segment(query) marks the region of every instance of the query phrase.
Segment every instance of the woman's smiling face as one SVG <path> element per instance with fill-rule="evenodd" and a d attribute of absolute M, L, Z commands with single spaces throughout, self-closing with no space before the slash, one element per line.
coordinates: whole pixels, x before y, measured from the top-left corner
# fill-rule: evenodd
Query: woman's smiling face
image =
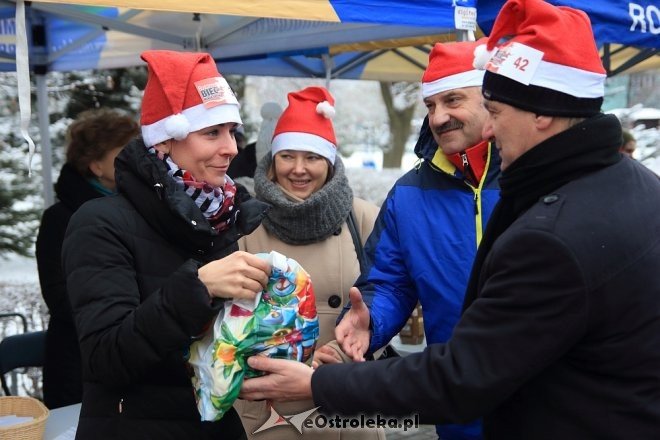
<path fill-rule="evenodd" d="M 196 180 L 205 182 L 214 187 L 220 187 L 224 185 L 226 172 L 232 159 L 237 155 L 237 147 L 234 135 L 237 124 L 233 123 L 225 123 L 211 126 L 188 134 L 186 138 L 179 141 L 171 139 L 155 146 L 157 150 L 169 154 L 172 160 L 181 168 L 191 173 Z"/>
<path fill-rule="evenodd" d="M 274 157 L 274 171 L 276 182 L 280 184 L 285 190 L 303 200 L 308 198 L 312 194 L 322 188 L 327 181 L 330 164 L 324 157 L 318 154 L 306 151 L 283 150 L 277 153 Z"/>

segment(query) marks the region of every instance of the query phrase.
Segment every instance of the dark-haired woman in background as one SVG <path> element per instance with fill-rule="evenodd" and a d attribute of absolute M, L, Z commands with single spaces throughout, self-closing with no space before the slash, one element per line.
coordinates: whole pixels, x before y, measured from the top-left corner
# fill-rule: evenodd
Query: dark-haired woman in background
<path fill-rule="evenodd" d="M 44 211 L 36 244 L 36 254 L 42 295 L 49 309 L 50 319 L 47 331 L 43 385 L 44 401 L 48 408 L 52 409 L 81 402 L 82 396 L 81 361 L 76 331 L 62 271 L 61 254 L 63 238 L 71 216 L 81 205 L 89 200 L 111 194 L 115 192 L 114 160 L 123 147 L 139 133 L 138 123 L 130 117 L 109 109 L 102 108 L 82 112 L 68 128 L 66 162 L 62 168 L 55 187 L 58 202 Z"/>

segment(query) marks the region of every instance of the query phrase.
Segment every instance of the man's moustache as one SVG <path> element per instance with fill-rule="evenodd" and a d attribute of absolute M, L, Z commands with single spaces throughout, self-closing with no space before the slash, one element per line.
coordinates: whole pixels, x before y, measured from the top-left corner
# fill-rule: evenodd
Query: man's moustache
<path fill-rule="evenodd" d="M 454 120 L 453 120 L 446 123 L 434 130 L 437 135 L 441 134 L 448 131 L 456 129 L 459 129 L 463 127 L 463 124 L 458 121 Z"/>

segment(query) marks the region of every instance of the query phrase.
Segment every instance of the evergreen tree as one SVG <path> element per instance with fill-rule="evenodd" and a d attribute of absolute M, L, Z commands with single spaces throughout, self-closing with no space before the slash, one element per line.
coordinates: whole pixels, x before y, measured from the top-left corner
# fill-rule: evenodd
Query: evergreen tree
<path fill-rule="evenodd" d="M 0 256 L 7 254 L 14 253 L 25 256 L 31 256 L 33 251 L 33 245 L 38 228 L 41 208 L 41 192 L 37 191 L 37 186 L 27 175 L 24 163 L 18 157 L 13 157 L 16 149 L 5 143 L 0 149 Z"/>
<path fill-rule="evenodd" d="M 65 80 L 71 87 L 68 102 L 62 116 L 73 119 L 81 112 L 86 110 L 103 107 L 119 110 L 123 110 L 134 115 L 139 112 L 139 105 L 141 98 L 141 92 L 146 85 L 147 73 L 146 67 L 140 67 L 122 68 L 89 72 L 72 72 L 65 74 Z"/>

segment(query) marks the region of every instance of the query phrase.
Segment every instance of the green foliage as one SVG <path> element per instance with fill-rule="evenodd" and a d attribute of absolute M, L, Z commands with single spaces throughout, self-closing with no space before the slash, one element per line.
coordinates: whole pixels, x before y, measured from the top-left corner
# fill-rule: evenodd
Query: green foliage
<path fill-rule="evenodd" d="M 66 82 L 73 86 L 70 91 L 70 96 L 63 116 L 73 119 L 82 111 L 90 109 L 104 107 L 126 111 L 133 114 L 137 113 L 136 101 L 140 101 L 139 91 L 143 90 L 147 80 L 147 72 L 144 66 L 139 67 L 125 68 L 106 70 L 102 70 L 91 72 L 73 72 L 65 74 Z M 131 92 L 139 94 L 138 99 L 131 99 Z"/>
<path fill-rule="evenodd" d="M 40 205 L 38 200 L 41 195 L 40 191 L 35 194 L 35 185 L 27 175 L 24 164 L 6 154 L 8 150 L 4 147 L 0 153 L 0 255 L 14 253 L 25 256 L 32 256 L 33 245 L 38 228 L 40 215 Z"/>

